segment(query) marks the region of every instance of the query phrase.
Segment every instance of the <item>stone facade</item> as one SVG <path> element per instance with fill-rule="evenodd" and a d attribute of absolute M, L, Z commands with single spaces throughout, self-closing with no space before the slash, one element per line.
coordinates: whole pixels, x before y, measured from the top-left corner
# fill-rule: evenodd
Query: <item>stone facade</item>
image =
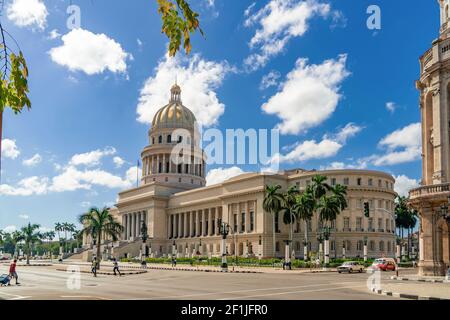
<path fill-rule="evenodd" d="M 449 225 L 442 215 L 442 206 L 450 203 L 450 39 L 449 0 L 440 0 L 441 25 L 439 38 L 432 42 L 432 47 L 420 58 L 421 74 L 416 86 L 420 92 L 420 106 L 422 122 L 423 174 L 421 187 L 410 192 L 411 205 L 420 212 L 420 225 L 419 248 L 420 253 L 419 270 L 419 275 L 444 275 L 449 264 Z"/>
<path fill-rule="evenodd" d="M 332 226 L 330 241 L 330 257 L 363 257 L 364 237 L 368 238 L 368 257 L 394 257 L 395 253 L 394 182 L 393 176 L 381 172 L 364 170 L 341 170 L 319 171 L 292 170 L 275 174 L 247 173 L 215 185 L 205 186 L 205 156 L 198 146 L 198 139 L 179 138 L 179 130 L 183 129 L 195 137 L 195 118 L 189 110 L 181 104 L 180 89 L 177 85 L 172 90 L 171 102 L 157 113 L 149 133 L 150 144 L 142 153 L 144 170 L 141 187 L 121 192 L 116 207 L 111 210 L 125 228 L 121 240 L 113 245 L 112 253 L 117 257 L 129 256 L 137 257 L 144 248 L 140 237 L 140 229 L 144 221 L 147 225 L 149 239 L 146 244 L 152 256 L 167 256 L 174 252 L 180 257 L 190 257 L 194 255 L 221 256 L 221 238 L 217 228 L 219 219 L 232 227 L 227 240 L 228 255 L 250 257 L 284 257 L 285 246 L 283 241 L 288 239 L 289 226 L 282 223 L 281 214 L 277 222 L 276 253 L 273 248 L 273 216 L 263 210 L 264 189 L 266 185 L 280 184 L 285 191 L 289 186 L 295 185 L 303 191 L 317 173 L 326 176 L 330 185 L 341 184 L 347 186 L 349 208 L 342 212 Z M 308 240 L 308 252 L 319 252 L 318 231 L 322 230 L 315 216 L 308 226 L 302 221 L 294 225 L 293 249 L 297 257 L 303 258 L 305 236 Z M 175 145 L 172 141 L 190 146 L 195 151 L 191 153 L 192 165 L 174 165 L 167 162 Z M 370 219 L 365 218 L 363 212 L 363 202 L 369 202 L 371 211 Z M 85 244 L 89 246 L 89 238 Z"/>

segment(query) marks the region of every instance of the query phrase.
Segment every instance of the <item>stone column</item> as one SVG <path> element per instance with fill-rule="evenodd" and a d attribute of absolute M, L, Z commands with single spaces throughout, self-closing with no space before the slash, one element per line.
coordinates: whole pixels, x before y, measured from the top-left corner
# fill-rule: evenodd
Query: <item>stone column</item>
<path fill-rule="evenodd" d="M 173 214 L 171 216 L 170 214 L 171 224 L 172 234 L 172 238 L 175 238 L 176 235 L 175 228 L 176 227 L 175 218 Z"/>
<path fill-rule="evenodd" d="M 443 276 L 446 272 L 441 250 L 442 244 L 442 232 L 439 232 L 438 222 L 439 218 L 430 205 L 428 205 L 422 208 L 421 212 L 420 253 L 420 260 L 418 265 L 419 269 L 419 275 L 424 276 Z"/>
<path fill-rule="evenodd" d="M 238 204 L 238 208 L 237 221 L 238 229 L 238 233 L 241 233 L 242 227 L 241 229 L 242 221 L 242 215 L 241 204 Z"/>
<path fill-rule="evenodd" d="M 206 223 L 206 210 L 202 210 L 202 227 L 201 234 L 202 236 L 206 236 L 207 232 Z"/>
<path fill-rule="evenodd" d="M 245 232 L 248 233 L 250 228 L 250 220 L 249 207 L 248 202 L 245 202 L 244 206 L 245 214 Z"/>
<path fill-rule="evenodd" d="M 182 226 L 183 228 L 182 221 L 182 214 L 180 214 L 182 213 L 178 214 L 178 231 L 179 237 L 180 239 L 183 235 L 183 230 Z"/>
<path fill-rule="evenodd" d="M 207 235 L 210 236 L 212 235 L 212 209 L 208 209 L 208 226 Z"/>
<path fill-rule="evenodd" d="M 127 240 L 130 240 L 131 238 L 131 232 L 132 222 L 132 218 L 130 213 L 128 213 L 127 216 Z"/>
<path fill-rule="evenodd" d="M 200 212 L 202 211 L 198 210 L 196 212 L 196 235 L 197 237 L 201 235 L 200 230 Z"/>
<path fill-rule="evenodd" d="M 186 239 L 189 235 L 188 230 L 188 213 L 186 212 L 187 213 L 183 213 L 184 230 L 183 234 Z"/>

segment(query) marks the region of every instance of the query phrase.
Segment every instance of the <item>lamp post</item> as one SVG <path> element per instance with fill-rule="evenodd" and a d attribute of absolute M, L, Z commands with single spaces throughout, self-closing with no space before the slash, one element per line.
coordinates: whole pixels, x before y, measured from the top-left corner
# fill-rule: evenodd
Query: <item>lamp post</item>
<path fill-rule="evenodd" d="M 346 259 L 346 243 L 344 239 L 342 249 L 342 258 L 345 259 Z"/>
<path fill-rule="evenodd" d="M 245 255 L 247 259 L 249 256 L 249 240 L 246 240 L 246 254 Z"/>
<path fill-rule="evenodd" d="M 222 256 L 221 271 L 223 272 L 227 272 L 228 270 L 227 255 L 226 243 L 227 237 L 230 232 L 230 226 L 226 223 L 219 219 L 219 223 L 218 225 L 219 229 L 219 233 L 222 237 L 221 245 L 222 251 Z"/>
<path fill-rule="evenodd" d="M 286 245 L 285 246 L 285 266 L 286 270 L 288 267 L 290 271 L 292 269 L 291 267 L 290 250 L 290 243 L 293 241 L 289 240 L 286 240 L 284 241 Z"/>
<path fill-rule="evenodd" d="M 401 242 L 399 238 L 397 238 L 396 241 L 396 260 L 398 265 L 400 262 L 401 253 L 400 242 Z"/>
<path fill-rule="evenodd" d="M 323 231 L 324 242 L 325 260 L 325 268 L 327 268 L 329 263 L 329 253 L 330 255 L 329 248 L 329 243 L 330 233 L 330 228 L 327 226 L 326 226 Z"/>
<path fill-rule="evenodd" d="M 175 258 L 176 252 L 176 243 L 174 239 L 172 246 L 172 260 L 176 259 Z"/>
<path fill-rule="evenodd" d="M 364 236 L 364 247 L 363 252 L 364 258 L 364 262 L 366 262 L 368 258 L 368 249 L 367 251 L 368 237 L 366 236 Z"/>
<path fill-rule="evenodd" d="M 318 254 L 320 262 L 324 261 L 323 260 L 323 242 L 324 240 L 322 232 L 321 232 L 317 235 L 317 239 L 319 244 Z"/>
<path fill-rule="evenodd" d="M 308 261 L 308 243 L 306 239 L 305 238 L 303 242 L 304 248 L 304 260 L 305 262 Z"/>
<path fill-rule="evenodd" d="M 259 249 L 258 247 L 259 254 L 258 252 L 259 256 L 259 260 L 263 259 L 262 258 L 262 237 L 263 236 L 259 235 Z"/>

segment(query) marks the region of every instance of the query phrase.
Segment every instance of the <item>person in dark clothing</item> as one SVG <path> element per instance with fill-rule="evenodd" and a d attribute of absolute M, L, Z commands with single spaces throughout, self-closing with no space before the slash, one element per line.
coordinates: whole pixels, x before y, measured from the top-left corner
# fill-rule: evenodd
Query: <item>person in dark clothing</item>
<path fill-rule="evenodd" d="M 114 258 L 113 263 L 113 267 L 114 265 L 113 269 L 114 275 L 117 275 L 116 271 L 117 273 L 118 271 L 119 276 L 121 276 L 121 273 L 119 269 L 119 265 L 116 258 Z"/>
<path fill-rule="evenodd" d="M 97 277 L 97 272 L 98 264 L 97 259 L 95 256 L 92 262 L 91 269 L 91 273 L 95 274 L 94 275 L 94 277 Z"/>

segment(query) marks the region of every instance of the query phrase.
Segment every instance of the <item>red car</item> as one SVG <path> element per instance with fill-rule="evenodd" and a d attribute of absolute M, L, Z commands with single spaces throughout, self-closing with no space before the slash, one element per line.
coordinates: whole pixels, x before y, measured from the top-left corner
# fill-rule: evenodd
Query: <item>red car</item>
<path fill-rule="evenodd" d="M 390 258 L 381 258 L 375 260 L 372 265 L 372 269 L 376 270 L 387 271 L 395 271 L 397 267 L 396 266 L 395 260 Z"/>

